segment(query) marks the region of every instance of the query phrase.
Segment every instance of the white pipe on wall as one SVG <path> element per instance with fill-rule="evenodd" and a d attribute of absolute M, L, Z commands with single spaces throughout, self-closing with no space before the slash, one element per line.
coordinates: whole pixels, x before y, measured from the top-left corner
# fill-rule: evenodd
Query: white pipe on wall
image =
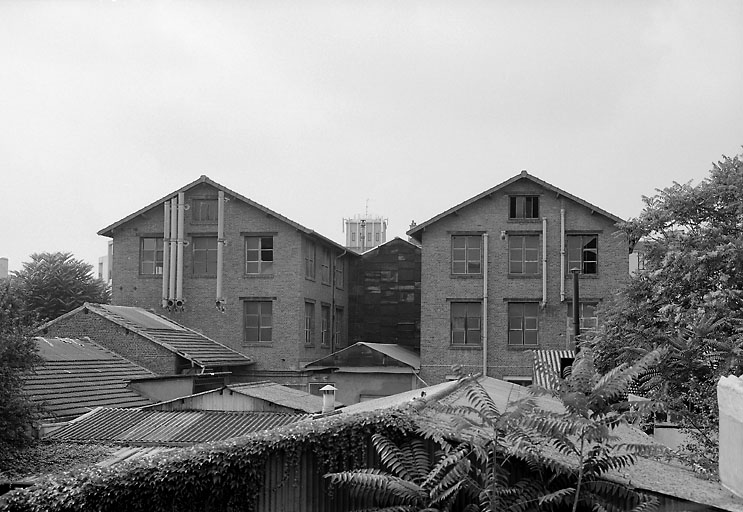
<path fill-rule="evenodd" d="M 483 237 L 483 306 L 481 331 L 483 362 L 483 376 L 487 376 L 488 350 L 488 337 L 487 333 L 488 325 L 488 234 L 484 232 Z"/>
<path fill-rule="evenodd" d="M 565 257 L 565 209 L 561 208 L 560 212 L 561 220 L 561 231 L 560 258 L 561 262 L 560 267 L 560 281 L 561 285 L 560 290 L 560 301 L 563 302 L 565 301 L 565 268 L 566 264 Z"/>
<path fill-rule="evenodd" d="M 218 193 L 218 228 L 217 251 L 217 273 L 216 280 L 217 284 L 216 295 L 216 307 L 221 310 L 224 310 L 223 288 L 223 269 L 224 247 L 224 204 L 225 200 L 224 193 L 221 189 Z"/>
<path fill-rule="evenodd" d="M 164 216 L 163 239 L 163 258 L 162 281 L 162 307 L 164 308 L 168 307 L 169 291 L 170 255 L 170 201 L 164 201 Z"/>
<path fill-rule="evenodd" d="M 178 224 L 177 236 L 178 234 L 177 249 L 176 290 L 176 303 L 177 307 L 182 307 L 183 303 L 183 268 L 184 270 L 183 260 L 185 236 L 185 194 L 181 191 L 178 195 L 178 216 L 177 220 Z"/>
<path fill-rule="evenodd" d="M 170 257 L 169 280 L 169 286 L 168 305 L 173 306 L 176 293 L 176 285 L 177 241 L 177 203 L 174 197 L 170 202 L 170 206 L 171 218 L 169 239 L 170 237 Z"/>
<path fill-rule="evenodd" d="M 543 288 L 542 301 L 542 307 L 545 307 L 547 303 L 547 218 L 543 216 L 542 221 L 542 243 L 542 284 Z"/>

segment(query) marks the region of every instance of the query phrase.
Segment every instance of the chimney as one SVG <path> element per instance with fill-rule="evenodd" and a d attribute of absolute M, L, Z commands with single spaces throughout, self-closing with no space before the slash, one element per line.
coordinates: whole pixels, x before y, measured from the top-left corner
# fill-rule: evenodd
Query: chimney
<path fill-rule="evenodd" d="M 740 456 L 743 451 L 743 377 L 731 376 L 720 378 L 717 385 L 717 392 L 719 411 L 719 474 L 721 485 L 737 496 L 743 498 L 743 467 L 740 463 Z"/>
<path fill-rule="evenodd" d="M 335 407 L 335 392 L 337 389 L 333 386 L 329 384 L 321 388 L 320 391 L 322 391 L 323 399 L 322 414 L 326 414 L 334 411 Z"/>

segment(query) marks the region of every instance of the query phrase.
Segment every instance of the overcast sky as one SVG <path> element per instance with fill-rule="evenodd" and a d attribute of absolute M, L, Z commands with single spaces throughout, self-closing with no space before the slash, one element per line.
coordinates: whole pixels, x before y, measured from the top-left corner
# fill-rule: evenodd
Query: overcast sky
<path fill-rule="evenodd" d="M 0 253 L 15 271 L 36 251 L 67 251 L 96 266 L 108 242 L 96 232 L 203 175 L 338 242 L 343 242 L 342 219 L 367 211 L 389 218 L 389 238 L 404 235 L 412 219 L 420 223 L 524 170 L 625 219 L 640 214 L 643 196 L 673 183 L 704 180 L 713 162 L 743 151 L 743 1 L 374 1 L 40 1 L 28 2 L 0 1 L 0 215 Z"/>

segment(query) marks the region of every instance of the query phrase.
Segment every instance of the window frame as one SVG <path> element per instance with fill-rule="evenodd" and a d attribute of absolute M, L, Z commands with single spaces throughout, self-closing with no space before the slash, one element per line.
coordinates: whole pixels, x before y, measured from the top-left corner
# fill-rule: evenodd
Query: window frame
<path fill-rule="evenodd" d="M 538 301 L 509 301 L 507 304 L 507 345 L 510 347 L 534 347 L 539 345 L 539 318 L 540 314 Z M 526 343 L 527 333 L 533 333 L 534 343 Z M 512 333 L 519 333 L 521 342 L 512 342 L 513 338 Z M 527 315 L 527 305 L 531 311 L 534 307 L 535 316 Z M 527 319 L 534 322 L 534 328 L 527 328 Z M 520 327 L 516 328 L 513 319 L 519 319 L 519 323 Z"/>
<path fill-rule="evenodd" d="M 450 240 L 451 275 L 458 276 L 483 276 L 483 238 L 481 233 L 476 234 L 466 233 L 453 233 Z M 470 271 L 470 265 L 475 265 L 475 259 L 470 259 L 470 251 L 478 250 L 479 258 L 476 263 L 478 267 L 477 271 Z M 464 259 L 456 257 L 455 252 L 464 250 Z M 478 247 L 471 247 L 469 242 L 474 240 L 477 239 L 479 244 Z M 454 243 L 461 239 L 464 243 L 464 247 L 456 247 Z M 457 271 L 457 264 L 464 265 L 463 271 Z"/>
<path fill-rule="evenodd" d="M 538 194 L 514 194 L 509 196 L 509 220 L 534 220 L 539 219 L 540 197 Z M 530 210 L 527 216 L 527 209 Z"/>
<path fill-rule="evenodd" d="M 164 269 L 164 237 L 160 236 L 140 236 L 139 269 L 139 276 L 162 276 Z M 145 241 L 150 241 L 155 240 L 155 248 L 146 250 L 144 247 Z M 145 262 L 153 264 L 153 272 L 144 272 L 143 269 Z M 145 260 L 144 256 L 145 252 L 154 253 L 154 260 Z M 157 271 L 159 267 L 160 272 Z M 158 261 L 158 255 L 160 258 Z"/>
<path fill-rule="evenodd" d="M 540 263 L 540 235 L 537 233 L 517 233 L 508 235 L 508 274 L 514 276 L 538 276 L 541 274 Z M 522 247 L 513 247 L 511 243 L 517 239 L 522 239 Z M 534 264 L 535 272 L 525 272 L 527 264 Z M 537 241 L 534 247 L 527 247 L 526 240 L 528 239 Z M 520 249 L 520 259 L 517 260 L 513 258 L 515 249 Z M 535 251 L 534 259 L 526 259 L 527 255 L 527 251 Z M 514 271 L 514 263 L 519 263 L 521 266 L 521 272 Z"/>
<path fill-rule="evenodd" d="M 273 235 L 261 234 L 249 234 L 244 236 L 245 264 L 244 269 L 245 275 L 272 275 L 276 272 L 274 270 L 275 256 L 275 238 Z M 249 241 L 258 239 L 258 248 L 248 248 Z M 257 253 L 258 260 L 248 260 L 249 253 L 253 251 Z M 249 264 L 257 264 L 258 272 L 253 272 L 249 271 Z M 271 244 L 270 248 L 264 248 L 264 240 L 271 239 Z M 262 258 L 270 251 L 271 260 L 265 260 Z"/>
<path fill-rule="evenodd" d="M 321 304 L 321 327 L 320 331 L 321 335 L 320 342 L 321 347 L 325 348 L 330 347 L 331 343 L 331 337 L 332 335 L 330 323 L 331 323 L 331 308 L 330 304 Z"/>
<path fill-rule="evenodd" d="M 328 247 L 322 246 L 321 249 L 321 259 L 320 263 L 321 277 L 321 284 L 331 285 L 331 262 L 332 258 L 331 251 Z"/>
<path fill-rule="evenodd" d="M 482 301 L 476 300 L 454 300 L 449 302 L 450 316 L 450 347 L 482 347 L 482 330 L 483 308 Z M 455 310 L 464 307 L 464 317 L 454 316 L 460 312 Z M 460 328 L 457 327 L 457 319 L 463 319 L 463 326 Z M 470 326 L 470 322 L 474 322 L 474 319 L 477 319 L 476 329 L 474 324 Z M 462 335 L 462 341 L 457 340 L 458 334 Z M 480 316 L 469 315 L 476 312 Z"/>
<path fill-rule="evenodd" d="M 568 276 L 577 263 L 581 275 L 598 275 L 598 258 L 599 252 L 598 241 L 599 237 L 598 233 L 567 233 L 565 241 L 566 245 L 565 249 L 566 253 L 567 268 Z M 571 258 L 571 242 L 571 241 L 580 240 L 580 244 L 579 249 L 575 247 L 572 248 L 573 251 L 580 250 L 580 261 Z M 584 239 L 590 239 L 591 237 L 595 242 L 595 247 L 589 249 Z M 594 260 L 586 260 L 586 254 L 594 254 Z M 593 265 L 593 271 L 587 271 L 587 265 Z"/>
<path fill-rule="evenodd" d="M 304 305 L 304 346 L 310 346 L 314 345 L 315 318 L 315 302 L 305 300 Z"/>
<path fill-rule="evenodd" d="M 305 238 L 304 245 L 305 278 L 311 280 L 316 280 L 316 243 L 308 238 Z"/>
<path fill-rule="evenodd" d="M 580 299 L 579 300 L 580 313 L 579 311 L 580 332 L 581 336 L 585 333 L 595 331 L 598 327 L 599 321 L 598 312 L 599 300 L 589 299 L 584 300 Z M 566 301 L 566 331 L 570 342 L 575 342 L 573 319 L 573 313 L 572 309 L 573 305 L 573 300 L 569 301 Z M 584 315 L 586 307 L 593 307 L 593 316 L 589 316 L 587 317 Z M 593 327 L 586 327 L 586 319 L 592 319 Z"/>
<path fill-rule="evenodd" d="M 191 215 L 191 222 L 197 224 L 214 224 L 218 222 L 218 197 L 192 197 L 190 201 Z M 204 212 L 206 212 L 206 218 L 204 218 Z"/>
<path fill-rule="evenodd" d="M 218 237 L 215 235 L 208 235 L 191 235 L 192 255 L 192 275 L 206 277 L 216 277 L 217 271 Z M 204 249 L 197 247 L 197 241 L 204 240 L 213 241 L 213 247 L 207 247 Z M 197 266 L 202 264 L 201 257 L 197 258 L 197 253 L 204 252 L 204 259 L 205 271 L 201 271 Z M 210 263 L 214 265 L 213 271 L 210 266 Z"/>
<path fill-rule="evenodd" d="M 240 299 L 243 303 L 243 339 L 242 343 L 245 345 L 272 343 L 273 339 L 273 300 L 263 299 Z M 258 305 L 258 309 L 257 314 L 251 314 L 257 318 L 256 326 L 249 326 L 248 317 L 248 310 L 250 305 Z M 254 339 L 249 339 L 248 333 L 248 329 L 256 329 L 258 336 Z M 268 331 L 268 339 L 263 339 L 263 335 Z M 268 325 L 264 325 L 264 320 L 268 317 Z M 263 309 L 268 305 L 268 313 Z"/>

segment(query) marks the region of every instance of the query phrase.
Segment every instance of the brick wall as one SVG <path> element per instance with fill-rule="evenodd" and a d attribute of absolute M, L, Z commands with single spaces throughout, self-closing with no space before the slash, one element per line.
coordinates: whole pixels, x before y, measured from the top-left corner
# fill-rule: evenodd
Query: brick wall
<path fill-rule="evenodd" d="M 172 312 L 162 309 L 162 276 L 146 276 L 139 273 L 140 237 L 163 237 L 163 204 L 158 205 L 119 227 L 114 231 L 113 277 L 112 304 L 127 306 L 137 306 L 153 310 L 200 332 L 213 339 L 250 356 L 257 362 L 251 371 L 297 370 L 302 362 L 312 361 L 330 353 L 330 348 L 321 347 L 319 341 L 309 348 L 304 344 L 304 300 L 316 301 L 316 324 L 319 337 L 321 303 L 335 304 L 347 311 L 347 286 L 336 288 L 320 282 L 320 249 L 324 243 L 314 236 L 317 247 L 317 278 L 313 281 L 305 279 L 302 240 L 306 235 L 293 226 L 237 198 L 228 196 L 225 205 L 224 231 L 225 235 L 223 293 L 226 303 L 224 312 L 216 309 L 216 277 L 194 276 L 192 244 L 184 248 L 183 287 L 186 311 Z M 272 300 L 273 328 L 271 343 L 244 344 L 243 301 L 247 298 Z M 245 272 L 245 235 L 272 235 L 274 242 L 274 256 L 273 273 L 269 275 L 250 275 Z M 185 211 L 185 237 L 188 242 L 196 235 L 217 235 L 217 223 L 192 222 L 192 210 Z M 186 203 L 190 205 L 194 198 L 217 197 L 217 189 L 203 182 L 185 192 Z M 331 261 L 342 252 L 333 245 Z"/>
<path fill-rule="evenodd" d="M 178 355 L 143 337 L 96 314 L 82 310 L 75 314 L 58 320 L 45 330 L 45 335 L 75 338 L 89 337 L 92 341 L 159 375 L 175 375 L 187 362 Z"/>
<path fill-rule="evenodd" d="M 422 376 L 430 385 L 440 382 L 451 373 L 452 364 L 462 365 L 466 371 L 475 373 L 483 370 L 483 352 L 481 346 L 470 348 L 452 346 L 450 342 L 450 303 L 454 300 L 482 299 L 483 293 L 483 275 L 455 276 L 451 275 L 451 235 L 458 233 L 487 233 L 489 240 L 488 255 L 488 323 L 487 328 L 488 350 L 487 360 L 488 374 L 493 377 L 518 376 L 532 377 L 532 355 L 530 349 L 564 349 L 568 347 L 567 324 L 567 303 L 572 295 L 572 275 L 560 276 L 560 209 L 565 208 L 565 233 L 598 233 L 598 273 L 594 276 L 582 276 L 580 280 L 580 302 L 605 299 L 628 280 L 628 248 L 626 238 L 617 232 L 613 221 L 565 197 L 560 197 L 529 180 L 519 180 L 493 194 L 463 208 L 455 214 L 449 215 L 428 226 L 422 234 L 422 280 L 421 342 Z M 543 292 L 542 275 L 542 217 L 547 217 L 547 303 L 539 312 L 538 347 L 516 347 L 508 345 L 508 300 L 541 301 Z M 501 232 L 539 235 L 539 275 L 526 277 L 508 275 L 508 239 L 501 240 Z M 539 219 L 509 221 L 509 194 L 534 194 L 540 197 Z M 561 301 L 560 280 L 565 282 L 565 301 Z"/>

